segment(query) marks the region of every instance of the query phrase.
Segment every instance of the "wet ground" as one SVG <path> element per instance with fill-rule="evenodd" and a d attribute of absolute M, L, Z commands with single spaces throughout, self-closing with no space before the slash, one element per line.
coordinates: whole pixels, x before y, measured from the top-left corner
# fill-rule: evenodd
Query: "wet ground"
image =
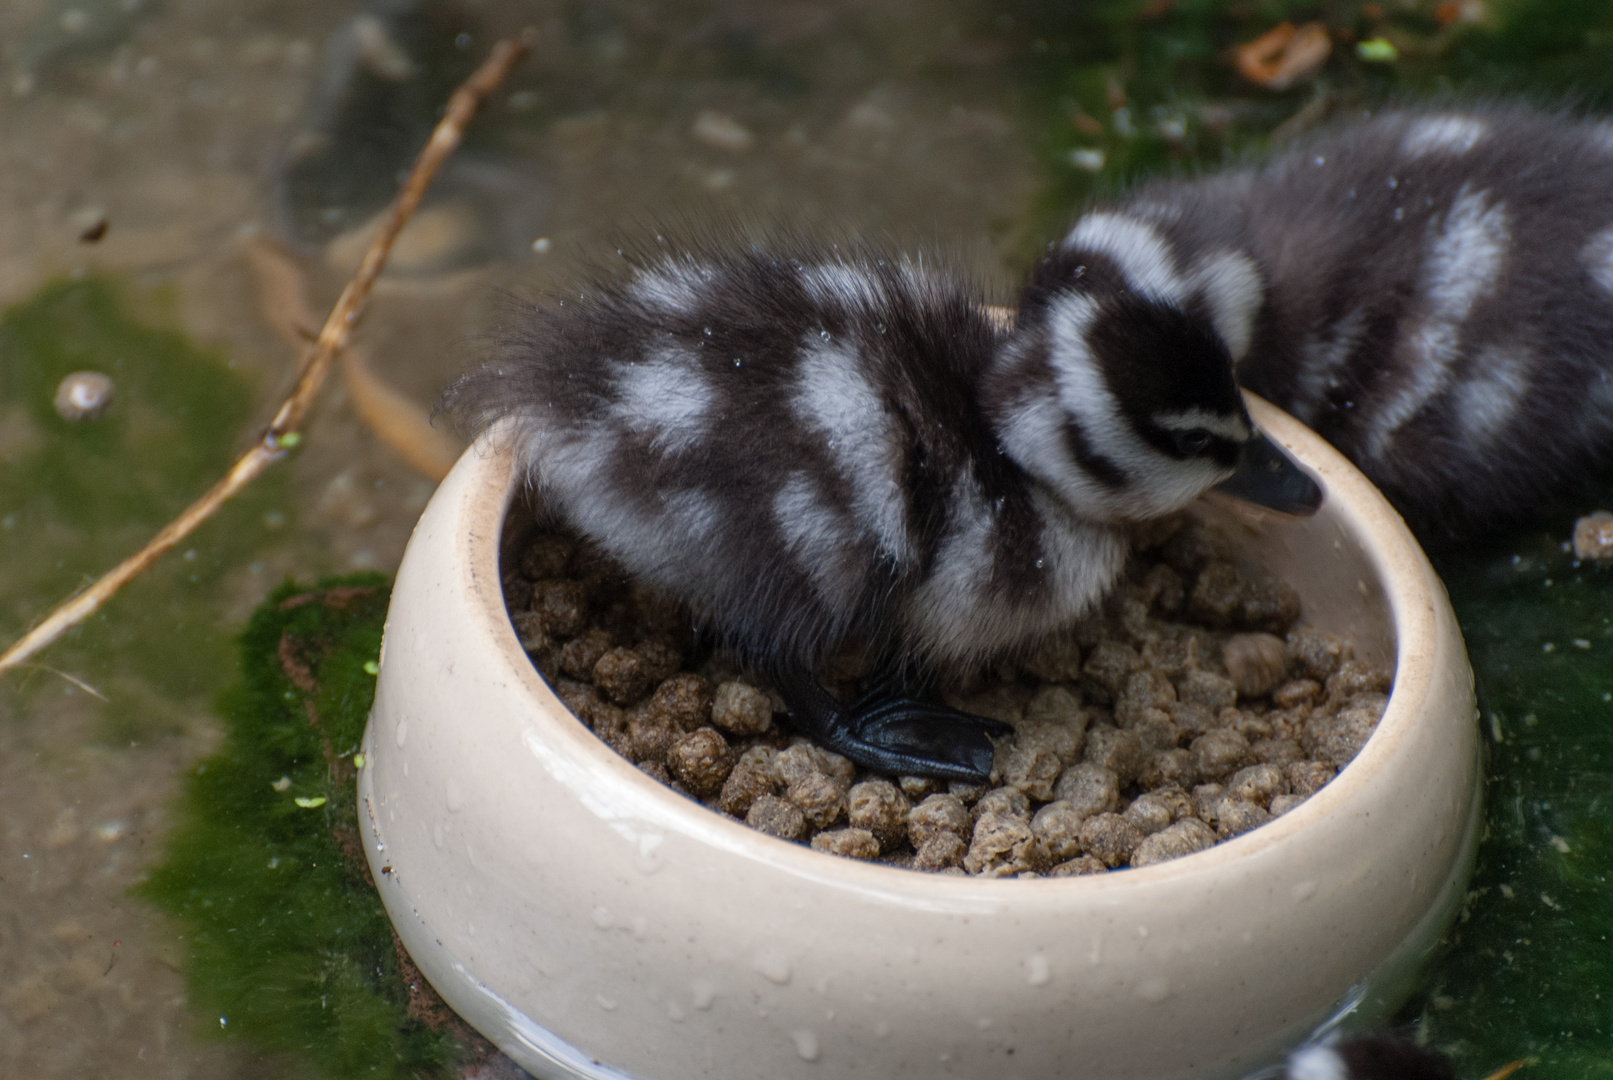
<path fill-rule="evenodd" d="M 500 35 L 532 22 L 540 45 L 490 105 L 374 299 L 357 337 L 371 371 L 421 407 L 467 362 L 513 296 L 563 291 L 585 263 L 611 260 L 619 241 L 655 223 L 727 231 L 768 223 L 941 253 L 1003 298 L 1038 240 L 1086 198 L 1139 174 L 1229 157 L 1392 90 L 1437 91 L 1459 82 L 1606 97 L 1608 20 L 1593 4 L 1417 4 L 984 4 L 911 0 L 377 4 L 173 0 L 16 0 L 0 7 L 0 307 L 13 310 L 0 382 L 0 638 L 10 641 L 57 600 L 122 557 L 208 484 L 264 423 L 290 383 L 305 318 L 261 255 L 302 281 L 316 324 L 357 260 L 363 235 L 452 85 Z M 230 637 L 281 579 L 394 566 L 433 485 L 360 421 L 350 385 L 333 378 L 295 456 L 156 570 L 22 677 L 0 678 L 0 1073 L 13 1076 L 242 1077 L 303 1075 L 304 1064 L 258 1054 L 188 1007 L 180 932 L 128 893 L 158 859 L 179 778 L 219 742 L 210 701 L 236 674 Z M 1496 666 L 1498 762 L 1517 761 L 1519 833 L 1551 860 L 1596 819 L 1566 818 L 1530 753 L 1566 717 L 1547 762 L 1602 752 L 1589 707 L 1603 692 L 1593 649 L 1566 646 L 1552 661 L 1581 663 L 1567 705 L 1543 700 L 1562 672 Z M 1517 578 L 1470 566 L 1455 580 L 1459 608 L 1486 627 L 1486 656 L 1518 641 L 1511 629 L 1557 574 L 1584 595 L 1605 595 L 1606 581 L 1557 564 L 1549 542 Z M 26 337 L 41 368 L 65 374 L 86 357 L 120 370 L 119 427 L 106 437 L 28 411 L 17 357 Z M 1279 91 L 1239 78 L 1230 50 L 1290 13 L 1327 20 L 1339 42 L 1326 64 Z M 1462 984 L 1428 991 L 1430 1028 L 1477 1040 L 1449 1017 L 1488 983 L 1469 969 Z M 1563 898 L 1538 887 L 1523 895 L 1532 919 L 1571 942 L 1577 930 L 1554 913 Z M 1520 1039 L 1529 1046 L 1586 1047 L 1584 1027 Z M 1595 892 L 1600 870 L 1577 863 L 1583 888 Z M 1574 632 L 1602 650 L 1599 626 Z M 53 281 L 81 288 L 40 297 Z"/>

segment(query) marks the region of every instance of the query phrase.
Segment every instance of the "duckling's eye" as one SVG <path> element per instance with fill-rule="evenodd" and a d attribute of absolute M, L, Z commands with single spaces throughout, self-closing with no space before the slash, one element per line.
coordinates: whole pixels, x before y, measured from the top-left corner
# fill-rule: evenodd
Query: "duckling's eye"
<path fill-rule="evenodd" d="M 1201 429 L 1194 429 L 1175 433 L 1174 439 L 1177 450 L 1184 455 L 1193 456 L 1203 453 L 1210 443 L 1211 436 L 1209 432 Z"/>

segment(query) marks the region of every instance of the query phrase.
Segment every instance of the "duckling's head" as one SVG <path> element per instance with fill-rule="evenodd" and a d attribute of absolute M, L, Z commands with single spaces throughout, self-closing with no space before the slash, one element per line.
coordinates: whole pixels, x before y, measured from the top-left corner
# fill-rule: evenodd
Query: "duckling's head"
<path fill-rule="evenodd" d="M 1082 517 L 1115 522 L 1146 519 L 1172 512 L 1250 465 L 1280 493 L 1274 498 L 1251 498 L 1293 512 L 1316 508 L 1320 491 L 1294 466 L 1272 468 L 1272 448 L 1252 423 L 1233 375 L 1236 360 L 1248 350 L 1262 291 L 1260 275 L 1248 256 L 1224 248 L 1192 262 L 1179 257 L 1152 223 L 1134 217 L 1097 212 L 1082 219 L 1065 239 L 1053 247 L 1022 294 L 1017 320 L 985 381 L 984 396 L 1004 453 L 1056 491 Z"/>

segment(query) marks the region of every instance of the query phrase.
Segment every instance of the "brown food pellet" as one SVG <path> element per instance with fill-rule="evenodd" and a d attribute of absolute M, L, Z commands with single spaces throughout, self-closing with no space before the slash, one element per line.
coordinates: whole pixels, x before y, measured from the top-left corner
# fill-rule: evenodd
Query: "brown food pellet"
<path fill-rule="evenodd" d="M 752 747 L 743 753 L 725 781 L 719 795 L 719 806 L 725 812 L 740 817 L 745 817 L 757 799 L 764 795 L 778 795 L 782 789 L 773 767 L 777 752 L 768 747 Z"/>
<path fill-rule="evenodd" d="M 1044 868 L 1050 868 L 1081 855 L 1080 830 L 1087 817 L 1080 813 L 1067 801 L 1059 800 L 1042 807 L 1030 821 L 1033 839 L 1032 858 L 1035 864 Z"/>
<path fill-rule="evenodd" d="M 1305 761 L 1289 765 L 1285 771 L 1292 794 L 1308 798 L 1336 776 L 1336 770 L 1331 766 L 1323 762 Z"/>
<path fill-rule="evenodd" d="M 1177 684 L 1179 700 L 1185 705 L 1202 706 L 1217 714 L 1221 709 L 1233 706 L 1237 700 L 1237 689 L 1231 679 L 1208 670 L 1195 668 L 1184 673 Z"/>
<path fill-rule="evenodd" d="M 554 534 L 549 534 L 538 537 L 529 543 L 522 555 L 520 562 L 520 572 L 527 579 L 532 581 L 563 578 L 566 574 L 569 562 L 576 546 L 572 541 Z"/>
<path fill-rule="evenodd" d="M 1224 791 L 1223 785 L 1216 783 L 1196 785 L 1190 795 L 1195 815 L 1210 825 L 1214 825 L 1216 821 L 1216 809 L 1222 798 Z"/>
<path fill-rule="evenodd" d="M 1217 839 L 1216 833 L 1202 821 L 1195 817 L 1181 820 L 1154 834 L 1143 839 L 1130 857 L 1131 867 L 1142 867 L 1166 861 L 1209 848 L 1214 845 Z"/>
<path fill-rule="evenodd" d="M 1094 856 L 1084 854 L 1072 860 L 1059 864 L 1047 872 L 1048 877 L 1065 877 L 1107 872 L 1110 868 L 1103 862 Z"/>
<path fill-rule="evenodd" d="M 1275 580 L 1257 580 L 1245 583 L 1243 599 L 1239 611 L 1239 622 L 1248 629 L 1283 634 L 1301 615 L 1301 602 L 1298 593 L 1287 583 Z"/>
<path fill-rule="evenodd" d="M 1226 784 L 1226 796 L 1237 797 L 1266 808 L 1274 797 L 1287 794 L 1289 790 L 1289 784 L 1282 769 L 1272 764 L 1257 764 L 1239 770 Z"/>
<path fill-rule="evenodd" d="M 819 773 L 836 781 L 843 787 L 849 787 L 855 776 L 855 767 L 848 759 L 802 740 L 794 743 L 777 755 L 775 769 L 781 781 L 787 785 L 810 773 Z"/>
<path fill-rule="evenodd" d="M 746 824 L 757 830 L 785 840 L 796 840 L 806 831 L 806 820 L 801 810 L 788 800 L 770 794 L 757 797 L 745 817 Z"/>
<path fill-rule="evenodd" d="M 1348 763 L 1365 743 L 1381 718 L 1388 700 L 1381 694 L 1363 693 L 1353 698 L 1336 714 L 1315 713 L 1307 720 L 1302 737 L 1302 745 L 1317 761 L 1340 767 Z"/>
<path fill-rule="evenodd" d="M 988 790 L 988 785 L 956 780 L 948 781 L 947 788 L 948 793 L 955 795 L 967 805 L 971 806 L 981 798 Z"/>
<path fill-rule="evenodd" d="M 1028 743 L 1016 741 L 1004 752 L 1000 746 L 998 751 L 1000 762 L 997 772 L 1003 781 L 1031 799 L 1043 802 L 1051 800 L 1054 785 L 1064 768 L 1064 762 L 1051 747 L 1039 742 Z"/>
<path fill-rule="evenodd" d="M 1282 766 L 1305 760 L 1305 753 L 1298 741 L 1287 738 L 1268 738 L 1255 741 L 1250 746 L 1250 751 L 1256 761 L 1260 763 Z"/>
<path fill-rule="evenodd" d="M 821 772 L 808 772 L 791 782 L 786 791 L 786 798 L 801 809 L 809 825 L 818 830 L 825 829 L 839 821 L 846 814 L 848 806 L 847 789 L 838 782 Z"/>
<path fill-rule="evenodd" d="M 523 650 L 533 653 L 546 649 L 551 645 L 551 639 L 545 626 L 543 617 L 538 612 L 528 611 L 516 611 L 511 616 L 511 621 Z"/>
<path fill-rule="evenodd" d="M 1269 812 L 1273 818 L 1280 816 L 1297 806 L 1304 801 L 1304 797 L 1292 794 L 1286 794 L 1274 797 L 1269 808 Z"/>
<path fill-rule="evenodd" d="M 872 832 L 857 826 L 820 832 L 811 838 L 811 847 L 816 850 L 851 858 L 868 861 L 875 859 L 880 853 L 880 844 Z"/>
<path fill-rule="evenodd" d="M 1344 643 L 1330 636 L 1310 628 L 1299 628 L 1288 633 L 1285 642 L 1292 675 L 1322 683 L 1337 670 L 1340 664 L 1350 657 L 1350 651 Z"/>
<path fill-rule="evenodd" d="M 940 832 L 918 846 L 913 861 L 914 869 L 932 872 L 961 867 L 970 845 L 960 835 L 950 832 Z"/>
<path fill-rule="evenodd" d="M 1223 561 L 1212 561 L 1202 568 L 1188 597 L 1188 609 L 1191 614 L 1209 625 L 1217 627 L 1228 625 L 1238 613 L 1244 601 L 1244 583 L 1231 563 Z"/>
<path fill-rule="evenodd" d="M 652 685 L 656 685 L 673 676 L 681 667 L 683 660 L 683 653 L 669 642 L 661 639 L 650 639 L 640 642 L 634 647 L 643 662 L 645 672 Z"/>
<path fill-rule="evenodd" d="M 670 772 L 698 797 L 705 798 L 719 793 L 734 766 L 734 756 L 727 742 L 719 732 L 711 728 L 700 728 L 677 738 L 666 753 L 666 762 Z"/>
<path fill-rule="evenodd" d="M 853 785 L 848 793 L 848 822 L 852 827 L 867 830 L 879 841 L 881 850 L 888 851 L 895 849 L 906 836 L 911 805 L 896 785 L 888 780 L 876 779 Z"/>
<path fill-rule="evenodd" d="M 1189 750 L 1179 747 L 1157 752 L 1152 756 L 1138 778 L 1138 785 L 1145 790 L 1153 790 L 1168 786 L 1175 786 L 1187 790 L 1197 782 L 1198 776 L 1194 768 L 1192 755 Z"/>
<path fill-rule="evenodd" d="M 1031 815 L 1029 798 L 1021 791 L 1015 788 L 1006 786 L 991 790 L 979 799 L 971 809 L 971 819 L 977 822 L 985 814 L 1002 814 L 1028 820 Z"/>
<path fill-rule="evenodd" d="M 677 728 L 687 731 L 708 724 L 712 718 L 713 693 L 708 682 L 697 674 L 684 673 L 673 675 L 661 681 L 651 698 L 651 704 L 663 713 Z"/>
<path fill-rule="evenodd" d="M 637 761 L 663 761 L 681 733 L 665 715 L 653 709 L 641 707 L 628 711 L 625 725 L 626 753 Z"/>
<path fill-rule="evenodd" d="M 1054 798 L 1068 803 L 1084 818 L 1115 810 L 1119 803 L 1119 780 L 1116 774 L 1103 766 L 1091 763 L 1081 763 L 1068 768 L 1055 786 Z"/>
<path fill-rule="evenodd" d="M 584 583 L 568 580 L 540 580 L 533 583 L 530 610 L 538 616 L 545 631 L 553 638 L 568 639 L 584 629 L 588 612 L 588 592 Z"/>
<path fill-rule="evenodd" d="M 595 664 L 592 674 L 594 683 L 609 699 L 618 704 L 629 704 L 644 696 L 651 686 L 649 674 L 643 661 L 634 650 L 622 646 L 606 651 Z"/>
<path fill-rule="evenodd" d="M 1208 780 L 1219 780 L 1252 762 L 1252 757 L 1248 742 L 1242 735 L 1230 730 L 1214 730 L 1195 739 L 1190 746 L 1194 770 L 1197 775 Z"/>
<path fill-rule="evenodd" d="M 1170 801 L 1152 792 L 1147 792 L 1137 797 L 1122 813 L 1122 817 L 1133 825 L 1145 836 L 1159 832 L 1171 825 L 1176 819 L 1175 807 Z"/>
<path fill-rule="evenodd" d="M 1030 859 L 1033 837 L 1029 821 L 1025 817 L 1003 813 L 989 812 L 980 816 L 975 825 L 968 851 L 963 860 L 964 869 L 971 874 L 996 877 L 1013 875 L 1033 868 Z"/>
<path fill-rule="evenodd" d="M 1122 786 L 1128 785 L 1139 776 L 1150 761 L 1154 748 L 1134 732 L 1124 731 L 1105 725 L 1098 725 L 1088 731 L 1083 758 L 1085 763 L 1097 765 L 1115 774 Z"/>
<path fill-rule="evenodd" d="M 1335 673 L 1326 679 L 1325 688 L 1329 700 L 1336 701 L 1353 697 L 1365 693 L 1388 693 L 1393 675 L 1387 670 L 1362 661 L 1350 660 L 1344 662 Z"/>
<path fill-rule="evenodd" d="M 1234 635 L 1226 641 L 1222 651 L 1223 662 L 1239 696 L 1245 698 L 1254 698 L 1266 695 L 1285 676 L 1287 665 L 1286 649 L 1283 640 L 1269 633 L 1243 633 Z"/>
<path fill-rule="evenodd" d="M 728 680 L 716 688 L 711 707 L 712 722 L 715 726 L 736 736 L 757 735 L 771 729 L 773 711 L 771 699 L 763 692 L 742 682 Z"/>
<path fill-rule="evenodd" d="M 902 776 L 897 779 L 898 786 L 906 797 L 913 802 L 919 802 L 931 795 L 940 792 L 945 785 L 943 781 L 931 777 Z"/>
<path fill-rule="evenodd" d="M 591 680 L 594 667 L 612 646 L 610 634 L 601 629 L 593 628 L 574 638 L 562 647 L 560 655 L 560 670 L 575 680 Z"/>
<path fill-rule="evenodd" d="M 1273 703 L 1278 709 L 1288 710 L 1304 705 L 1309 705 L 1319 697 L 1322 688 L 1314 679 L 1303 678 L 1289 681 L 1275 689 L 1271 695 Z"/>
<path fill-rule="evenodd" d="M 1229 839 L 1291 809 L 1328 782 L 1371 735 L 1384 710 L 1394 671 L 1354 655 L 1351 643 L 1297 623 L 1299 598 L 1290 586 L 1238 561 L 1226 537 L 1177 518 L 1146 528 L 1152 553 L 1139 561 L 1105 603 L 1041 642 L 1027 659 L 965 674 L 943 700 L 956 708 L 1004 721 L 1013 732 L 997 740 L 991 781 L 980 784 L 908 776 L 883 777 L 783 730 L 773 720 L 786 706 L 774 688 L 755 682 L 724 652 L 688 661 L 694 642 L 689 615 L 588 547 L 557 537 L 537 537 L 502 578 L 512 624 L 534 664 L 577 718 L 649 776 L 753 828 L 833 854 L 935 873 L 1056 878 L 1165 861 Z M 815 674 L 830 693 L 848 702 L 864 693 L 875 666 L 857 649 L 842 649 Z"/>
<path fill-rule="evenodd" d="M 1104 813 L 1088 819 L 1082 826 L 1079 837 L 1082 848 L 1112 868 L 1128 862 L 1136 849 L 1143 840 L 1143 833 L 1134 824 L 1117 813 Z"/>
<path fill-rule="evenodd" d="M 1094 699 L 1103 704 L 1111 703 L 1119 693 L 1128 677 L 1141 666 L 1141 658 L 1133 647 L 1123 642 L 1107 640 L 1097 643 L 1082 668 L 1082 685 Z"/>
<path fill-rule="evenodd" d="M 1260 806 L 1239 797 L 1229 795 L 1223 797 L 1216 808 L 1217 834 L 1220 839 L 1229 839 L 1249 831 L 1270 820 L 1270 814 Z"/>
<path fill-rule="evenodd" d="M 968 807 L 955 795 L 947 793 L 938 793 L 928 796 L 908 812 L 906 826 L 909 839 L 915 848 L 919 848 L 941 833 L 948 832 L 963 837 L 971 835 L 973 824 Z"/>
<path fill-rule="evenodd" d="M 1072 638 L 1061 635 L 1054 635 L 1043 642 L 1023 667 L 1028 674 L 1049 683 L 1076 682 L 1081 676 L 1081 653 L 1079 643 Z"/>

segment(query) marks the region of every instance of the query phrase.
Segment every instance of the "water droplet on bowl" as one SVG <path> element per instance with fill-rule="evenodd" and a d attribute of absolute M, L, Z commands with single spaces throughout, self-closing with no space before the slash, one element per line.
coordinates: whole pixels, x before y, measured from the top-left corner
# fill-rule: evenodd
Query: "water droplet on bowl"
<path fill-rule="evenodd" d="M 800 1029 L 791 1033 L 798 1054 L 804 1061 L 813 1062 L 818 1060 L 821 1054 L 821 1046 L 817 1035 L 812 1031 L 805 1029 Z"/>

